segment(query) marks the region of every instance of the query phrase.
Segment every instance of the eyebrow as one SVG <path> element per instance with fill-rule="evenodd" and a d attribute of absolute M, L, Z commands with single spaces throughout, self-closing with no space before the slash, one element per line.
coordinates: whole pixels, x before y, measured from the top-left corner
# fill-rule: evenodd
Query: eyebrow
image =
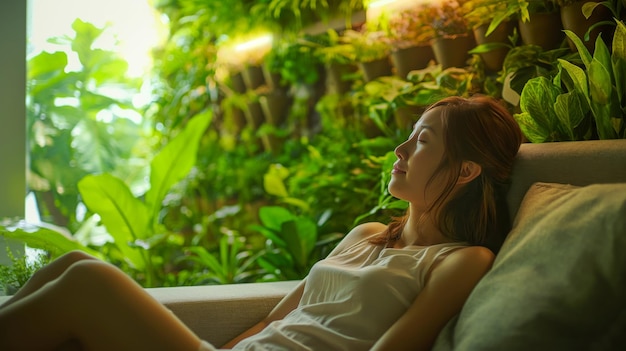
<path fill-rule="evenodd" d="M 422 128 L 422 129 L 426 129 L 430 131 L 434 134 L 436 135 L 437 134 L 435 130 L 430 125 L 424 124 L 422 124 L 418 126 Z M 413 127 L 414 132 L 417 129 L 418 125 L 419 122 L 416 122 Z"/>

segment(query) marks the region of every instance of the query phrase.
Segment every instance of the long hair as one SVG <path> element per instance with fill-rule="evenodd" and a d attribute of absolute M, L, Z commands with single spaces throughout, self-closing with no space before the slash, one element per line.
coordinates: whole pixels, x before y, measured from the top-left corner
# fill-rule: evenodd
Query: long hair
<path fill-rule="evenodd" d="M 506 194 L 514 160 L 522 140 L 522 134 L 518 124 L 508 111 L 493 98 L 482 96 L 475 96 L 470 98 L 454 97 L 445 98 L 430 106 L 426 111 L 439 107 L 441 111 L 445 149 L 442 161 L 428 182 L 429 185 L 436 178 L 448 174 L 444 189 L 428 207 L 424 214 L 434 214 L 435 223 L 444 236 L 449 239 L 487 247 L 497 252 L 510 228 L 510 220 L 506 203 Z M 372 238 L 371 242 L 377 244 L 392 243 L 399 239 L 408 217 L 407 213 L 404 217 L 393 219 L 386 231 Z M 463 161 L 472 161 L 483 167 L 480 175 L 453 194 L 453 190 L 459 177 Z"/>

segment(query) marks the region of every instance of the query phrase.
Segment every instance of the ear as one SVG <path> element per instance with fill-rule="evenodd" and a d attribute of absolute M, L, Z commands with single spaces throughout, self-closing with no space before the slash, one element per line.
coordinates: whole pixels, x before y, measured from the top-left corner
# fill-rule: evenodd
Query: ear
<path fill-rule="evenodd" d="M 457 179 L 457 184 L 466 184 L 470 182 L 480 175 L 482 171 L 482 167 L 478 164 L 472 161 L 462 161 L 461 168 L 458 180 Z"/>

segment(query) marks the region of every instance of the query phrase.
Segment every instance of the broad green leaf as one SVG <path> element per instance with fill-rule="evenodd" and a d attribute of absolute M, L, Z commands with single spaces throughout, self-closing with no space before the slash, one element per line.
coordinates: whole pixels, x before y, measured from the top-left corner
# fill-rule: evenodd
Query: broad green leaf
<path fill-rule="evenodd" d="M 584 65 L 588 68 L 591 62 L 592 57 L 589 51 L 584 44 L 580 38 L 573 32 L 569 30 L 564 30 L 564 31 L 567 36 L 575 45 L 582 60 Z"/>
<path fill-rule="evenodd" d="M 588 109 L 587 104 L 583 103 L 577 92 L 569 92 L 557 96 L 554 108 L 562 129 L 568 136 L 570 140 L 577 140 L 573 130 L 582 122 Z"/>
<path fill-rule="evenodd" d="M 53 258 L 74 250 L 78 250 L 83 251 L 95 257 L 102 258 L 101 253 L 84 246 L 74 239 L 57 231 L 32 225 L 21 225 L 18 227 L 6 227 L 0 226 L 0 236 L 8 239 L 17 240 L 24 243 L 31 248 L 41 249 L 50 253 Z"/>
<path fill-rule="evenodd" d="M 609 104 L 612 90 L 611 78 L 611 74 L 605 65 L 594 58 L 588 71 L 589 75 L 589 88 L 591 100 L 599 104 Z M 608 68 L 611 68 L 610 62 Z"/>
<path fill-rule="evenodd" d="M 592 101 L 590 106 L 595 118 L 598 135 L 600 139 L 617 139 L 617 134 L 615 128 L 614 119 L 611 115 L 612 108 L 610 104 L 603 104 Z"/>
<path fill-rule="evenodd" d="M 44 51 L 29 60 L 28 63 L 27 79 L 30 80 L 48 79 L 52 76 L 62 74 L 68 62 L 66 53 L 60 52 L 49 53 Z"/>
<path fill-rule="evenodd" d="M 284 180 L 289 176 L 289 169 L 279 164 L 275 164 L 270 166 L 263 179 L 264 181 L 264 188 L 267 193 L 273 195 L 283 198 L 289 196 L 288 192 L 284 184 Z"/>
<path fill-rule="evenodd" d="M 142 269 L 144 264 L 141 254 L 129 244 L 137 240 L 146 238 L 152 232 L 147 211 L 145 205 L 138 199 L 134 197 L 127 186 L 120 180 L 108 174 L 101 175 L 88 175 L 78 183 L 78 188 L 87 207 L 93 212 L 99 214 L 102 222 L 118 247 L 130 262 L 134 264 L 137 269 Z"/>
<path fill-rule="evenodd" d="M 613 59 L 617 59 L 626 60 L 626 24 L 621 21 L 616 21 L 617 23 L 613 38 L 612 47 L 612 53 Z"/>
<path fill-rule="evenodd" d="M 309 256 L 315 247 L 315 245 L 317 238 L 317 229 L 316 224 L 306 218 L 300 217 L 283 223 L 280 234 L 281 238 L 287 243 L 287 249 L 292 255 L 294 259 L 300 267 L 305 268 L 307 265 Z"/>
<path fill-rule="evenodd" d="M 498 49 L 503 48 L 507 48 L 510 46 L 504 43 L 494 42 L 492 43 L 485 43 L 477 46 L 468 52 L 470 54 L 480 54 L 489 52 Z"/>
<path fill-rule="evenodd" d="M 195 164 L 197 156 L 197 152 L 200 140 L 211 120 L 213 114 L 208 110 L 197 115 L 190 120 L 182 132 L 171 140 L 158 154 L 151 162 L 150 185 L 151 187 L 146 194 L 146 204 L 149 210 L 149 214 L 155 222 L 163 200 L 172 186 L 186 176 Z"/>
<path fill-rule="evenodd" d="M 552 107 L 556 98 L 561 92 L 560 88 L 553 85 L 550 80 L 544 77 L 537 77 L 528 81 L 522 92 L 520 99 L 520 107 L 522 111 L 528 113 L 539 127 L 546 132 L 550 133 L 555 130 L 558 122 L 556 115 Z"/>
<path fill-rule="evenodd" d="M 293 220 L 297 217 L 285 208 L 277 206 L 266 206 L 259 209 L 259 217 L 263 225 L 268 228 L 279 233 L 283 223 L 287 221 Z"/>
<path fill-rule="evenodd" d="M 589 93 L 589 89 L 586 75 L 583 69 L 567 61 L 562 59 L 557 59 L 561 65 L 567 72 L 573 83 L 575 88 L 578 92 L 580 94 L 585 97 L 589 105 L 591 103 L 591 99 Z"/>
<path fill-rule="evenodd" d="M 550 135 L 548 130 L 542 126 L 537 123 L 527 112 L 523 112 L 519 114 L 515 114 L 514 116 L 526 138 L 533 143 L 542 143 L 547 141 Z"/>

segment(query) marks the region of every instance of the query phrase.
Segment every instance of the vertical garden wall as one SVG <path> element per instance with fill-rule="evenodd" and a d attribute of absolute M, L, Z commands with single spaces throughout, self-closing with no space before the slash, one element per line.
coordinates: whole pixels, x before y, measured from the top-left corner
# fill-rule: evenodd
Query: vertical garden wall
<path fill-rule="evenodd" d="M 83 222 L 69 216 L 70 236 L 48 231 L 5 230 L 5 236 L 17 237 L 54 255 L 79 247 L 119 265 L 145 286 L 185 285 L 295 279 L 303 277 L 314 262 L 325 256 L 352 226 L 363 221 L 385 220 L 404 211 L 406 204 L 394 199 L 385 191 L 396 145 L 404 139 L 425 107 L 444 96 L 483 94 L 493 96 L 514 113 L 529 142 L 544 142 L 626 137 L 626 65 L 626 32 L 622 0 L 579 4 L 549 1 L 502 1 L 484 0 L 425 2 L 408 2 L 375 18 L 369 4 L 354 0 L 321 2 L 247 0 L 227 4 L 223 1 L 156 1 L 155 6 L 170 23 L 169 39 L 154 51 L 154 101 L 144 113 L 152 129 L 150 144 L 156 156 L 146 159 L 149 182 L 141 192 L 131 187 L 131 182 L 108 169 L 84 169 L 72 200 L 86 205 L 87 213 Z M 533 42 L 530 25 L 543 15 L 558 18 L 551 42 Z M 255 50 L 239 51 L 235 45 L 263 34 L 272 34 L 272 44 Z M 569 22 L 560 11 L 569 6 L 577 6 L 575 24 L 585 24 L 584 29 L 564 27 Z M 97 233 L 104 234 L 105 241 L 93 240 Z M 76 161 L 83 168 L 92 163 Z M 84 104 L 94 102 L 85 95 Z"/>

